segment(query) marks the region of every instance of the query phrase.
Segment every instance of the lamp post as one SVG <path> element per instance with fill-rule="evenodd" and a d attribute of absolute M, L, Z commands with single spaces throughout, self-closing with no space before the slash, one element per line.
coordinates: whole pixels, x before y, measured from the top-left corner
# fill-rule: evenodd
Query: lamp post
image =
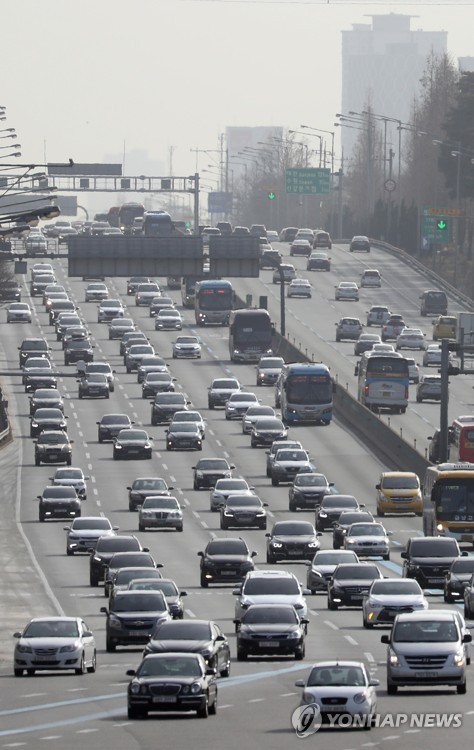
<path fill-rule="evenodd" d="M 334 164 L 335 154 L 334 147 L 335 131 L 330 131 L 323 129 L 311 126 L 304 125 L 300 125 L 301 129 L 306 129 L 328 134 L 331 136 L 331 172 L 334 173 Z"/>

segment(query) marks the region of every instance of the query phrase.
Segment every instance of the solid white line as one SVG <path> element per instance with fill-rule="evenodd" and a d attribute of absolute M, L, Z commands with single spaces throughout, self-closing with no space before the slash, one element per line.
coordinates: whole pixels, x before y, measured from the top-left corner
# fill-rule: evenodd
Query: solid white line
<path fill-rule="evenodd" d="M 339 627 L 332 622 L 327 620 L 324 620 L 324 623 L 334 630 L 339 630 Z"/>

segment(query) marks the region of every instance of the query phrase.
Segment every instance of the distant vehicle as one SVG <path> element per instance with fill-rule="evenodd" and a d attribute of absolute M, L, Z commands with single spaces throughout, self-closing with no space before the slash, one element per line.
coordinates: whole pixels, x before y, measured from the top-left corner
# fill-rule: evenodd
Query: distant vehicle
<path fill-rule="evenodd" d="M 360 286 L 363 287 L 381 287 L 381 276 L 380 272 L 376 269 L 367 269 L 362 272 Z"/>
<path fill-rule="evenodd" d="M 263 355 L 272 355 L 272 341 L 274 333 L 274 328 L 269 314 L 266 309 L 249 309 L 232 311 L 229 323 L 229 345 L 230 357 L 233 362 L 258 362 Z"/>
<path fill-rule="evenodd" d="M 120 228 L 125 235 L 131 234 L 135 219 L 140 218 L 142 219 L 145 212 L 144 205 L 135 202 L 123 203 L 119 210 L 119 224 Z"/>
<path fill-rule="evenodd" d="M 145 236 L 172 236 L 175 232 L 174 226 L 170 214 L 165 211 L 146 211 L 143 215 L 143 232 Z"/>
<path fill-rule="evenodd" d="M 359 301 L 359 292 L 358 285 L 354 282 L 340 282 L 335 288 L 335 300 L 352 300 Z"/>
<path fill-rule="evenodd" d="M 432 314 L 443 315 L 447 315 L 448 309 L 448 301 L 446 293 L 444 291 L 434 290 L 425 290 L 420 297 L 421 302 L 420 307 L 420 316 L 426 316 Z"/>
<path fill-rule="evenodd" d="M 226 280 L 203 280 L 197 282 L 195 288 L 195 316 L 196 324 L 203 327 L 207 324 L 212 324 L 229 325 L 230 315 L 234 305 L 234 291 L 231 282 Z"/>
<path fill-rule="evenodd" d="M 394 413 L 405 413 L 408 405 L 409 387 L 409 373 L 407 360 L 397 353 L 389 354 L 381 354 L 373 350 L 363 353 L 355 372 L 358 376 L 358 401 L 373 411 L 380 409 L 387 409 Z"/>
<path fill-rule="evenodd" d="M 314 233 L 313 245 L 313 249 L 321 247 L 325 247 L 331 250 L 332 248 L 332 243 L 330 235 L 327 231 L 317 230 Z"/>
<path fill-rule="evenodd" d="M 350 252 L 363 252 L 370 253 L 370 244 L 369 240 L 367 236 L 354 236 L 350 243 Z"/>
<path fill-rule="evenodd" d="M 295 238 L 298 232 L 298 228 L 294 227 L 288 227 L 283 229 L 280 233 L 279 240 L 281 242 L 292 242 Z"/>
<path fill-rule="evenodd" d="M 281 408 L 282 419 L 286 424 L 312 422 L 328 425 L 332 418 L 333 382 L 329 369 L 326 365 L 319 363 L 286 364 L 281 372 L 276 385 L 275 396 L 275 408 Z"/>
<path fill-rule="evenodd" d="M 306 268 L 310 271 L 322 270 L 323 271 L 330 271 L 331 267 L 331 259 L 326 252 L 322 252 L 312 251 L 308 259 Z"/>
<path fill-rule="evenodd" d="M 447 338 L 456 339 L 457 324 L 457 320 L 456 316 L 446 316 L 442 315 L 433 321 L 433 341 L 437 341 L 440 339 Z"/>

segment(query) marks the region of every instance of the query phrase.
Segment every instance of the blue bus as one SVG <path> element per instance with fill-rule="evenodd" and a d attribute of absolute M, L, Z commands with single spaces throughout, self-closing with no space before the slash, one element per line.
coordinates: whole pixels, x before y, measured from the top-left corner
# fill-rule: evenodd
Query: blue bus
<path fill-rule="evenodd" d="M 319 363 L 297 363 L 284 366 L 276 384 L 275 397 L 275 407 L 281 408 L 282 420 L 287 424 L 306 423 L 329 424 L 332 418 L 333 400 L 333 380 L 329 369 L 326 365 Z"/>
<path fill-rule="evenodd" d="M 408 405 L 409 387 L 409 376 L 408 361 L 398 353 L 383 353 L 367 351 L 363 354 L 356 368 L 356 373 L 358 377 L 358 401 L 373 411 L 387 410 L 393 413 L 405 413 Z"/>
<path fill-rule="evenodd" d="M 195 306 L 195 320 L 197 325 L 202 326 L 209 324 L 228 325 L 231 313 L 234 303 L 234 291 L 231 282 L 226 280 L 203 280 L 196 283 L 194 296 Z"/>

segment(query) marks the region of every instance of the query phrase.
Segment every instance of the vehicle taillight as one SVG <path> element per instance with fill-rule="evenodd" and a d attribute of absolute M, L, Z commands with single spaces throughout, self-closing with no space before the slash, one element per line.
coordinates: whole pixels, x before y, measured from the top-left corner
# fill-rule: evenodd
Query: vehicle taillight
<path fill-rule="evenodd" d="M 365 396 L 367 397 L 369 394 L 369 385 L 365 385 Z"/>
<path fill-rule="evenodd" d="M 408 386 L 406 386 L 405 389 L 405 399 L 408 400 L 409 392 Z"/>

